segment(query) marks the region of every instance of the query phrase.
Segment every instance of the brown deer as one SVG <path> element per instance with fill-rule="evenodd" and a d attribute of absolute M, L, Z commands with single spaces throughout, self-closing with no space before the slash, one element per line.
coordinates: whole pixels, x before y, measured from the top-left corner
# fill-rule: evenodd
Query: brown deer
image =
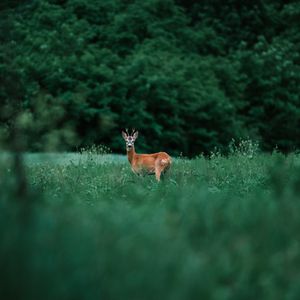
<path fill-rule="evenodd" d="M 133 130 L 131 136 L 126 129 L 126 132 L 122 131 L 122 135 L 126 143 L 127 156 L 129 161 L 131 165 L 132 171 L 136 174 L 140 175 L 151 174 L 155 174 L 157 181 L 160 181 L 161 174 L 164 174 L 170 167 L 172 162 L 171 158 L 168 154 L 164 152 L 160 152 L 151 154 L 138 154 L 135 152 L 134 143 L 138 136 L 138 131 Z"/>

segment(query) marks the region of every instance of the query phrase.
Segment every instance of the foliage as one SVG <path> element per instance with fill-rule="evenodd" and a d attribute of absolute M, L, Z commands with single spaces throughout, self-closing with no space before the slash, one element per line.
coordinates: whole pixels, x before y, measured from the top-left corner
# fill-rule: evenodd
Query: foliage
<path fill-rule="evenodd" d="M 268 43 L 263 37 L 260 37 L 252 52 L 243 51 L 241 55 L 242 68 L 247 75 L 247 95 L 245 98 L 245 103 L 244 110 L 248 119 L 249 126 L 256 130 L 261 138 L 265 148 L 269 150 L 276 145 L 281 149 L 285 151 L 299 148 L 299 144 L 300 140 L 295 137 L 299 136 L 300 112 L 300 103 L 299 99 L 300 89 L 300 85 L 299 46 L 288 41 L 275 38 L 272 43 Z M 264 120 L 268 120 L 267 124 Z"/>
<path fill-rule="evenodd" d="M 30 189 L 29 198 L 20 200 L 13 197 L 14 177 L 8 165 L 2 167 L 0 209 L 0 260 L 1 270 L 0 297 L 4 299 L 158 299 L 254 299 L 299 299 L 299 200 L 299 154 L 291 154 L 285 158 L 281 153 L 261 154 L 253 143 L 247 141 L 232 145 L 231 155 L 225 157 L 218 153 L 211 154 L 210 158 L 199 157 L 192 160 L 176 159 L 170 173 L 159 185 L 153 177 L 136 177 L 131 171 L 128 162 L 118 161 L 113 158 L 109 161 L 100 159 L 104 156 L 91 149 L 63 162 L 53 161 L 36 162 L 36 157 L 30 153 L 26 168 Z M 81 160 L 86 153 L 89 159 Z"/>
<path fill-rule="evenodd" d="M 72 0 L 34 0 L 30 1 L 4 1 L 0 7 L 0 23 L 2 30 L 0 34 L 0 78 L 2 83 L 0 90 L 1 127 L 8 141 L 14 115 L 27 113 L 33 121 L 26 133 L 26 150 L 73 149 L 98 143 L 109 145 L 113 151 L 121 152 L 124 148 L 118 132 L 123 128 L 136 127 L 143 133 L 140 143 L 141 151 L 159 150 L 163 147 L 174 155 L 181 153 L 191 156 L 212 151 L 216 147 L 223 149 L 233 139 L 249 137 L 260 141 L 266 151 L 275 147 L 286 152 L 299 148 L 299 102 L 299 18 L 300 4 L 296 1 L 229 1 L 225 4 L 218 0 L 210 1 L 152 0 L 138 1 L 102 0 L 94 1 Z M 40 113 L 41 107 L 49 112 Z"/>

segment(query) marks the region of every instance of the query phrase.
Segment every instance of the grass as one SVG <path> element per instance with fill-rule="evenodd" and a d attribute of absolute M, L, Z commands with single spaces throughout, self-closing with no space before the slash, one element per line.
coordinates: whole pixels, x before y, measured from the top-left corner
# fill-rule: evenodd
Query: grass
<path fill-rule="evenodd" d="M 32 155 L 26 157 L 26 171 L 30 188 L 30 197 L 26 199 L 13 199 L 14 182 L 12 172 L 7 165 L 2 168 L 0 211 L 0 264 L 1 268 L 0 299 L 219 299 L 299 299 L 300 295 L 300 214 L 300 155 L 292 154 L 285 156 L 279 153 L 265 154 L 241 147 L 233 150 L 227 158 L 215 152 L 210 158 L 199 157 L 192 160 L 180 158 L 175 160 L 171 170 L 162 183 L 156 183 L 154 176 L 138 177 L 131 172 L 129 164 L 124 157 L 107 156 L 86 151 L 82 154 L 66 154 L 50 160 Z"/>

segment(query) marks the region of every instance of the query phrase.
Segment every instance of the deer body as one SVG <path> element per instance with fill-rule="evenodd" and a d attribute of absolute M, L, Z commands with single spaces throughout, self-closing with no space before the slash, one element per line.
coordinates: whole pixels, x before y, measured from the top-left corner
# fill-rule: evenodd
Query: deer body
<path fill-rule="evenodd" d="M 171 158 L 168 154 L 164 152 L 160 152 L 151 154 L 136 154 L 134 146 L 134 142 L 137 137 L 137 132 L 131 136 L 123 132 L 122 135 L 126 142 L 127 147 L 127 156 L 129 161 L 131 165 L 132 170 L 135 174 L 142 175 L 151 174 L 155 174 L 157 181 L 160 181 L 161 174 L 165 173 L 170 167 L 172 162 Z"/>

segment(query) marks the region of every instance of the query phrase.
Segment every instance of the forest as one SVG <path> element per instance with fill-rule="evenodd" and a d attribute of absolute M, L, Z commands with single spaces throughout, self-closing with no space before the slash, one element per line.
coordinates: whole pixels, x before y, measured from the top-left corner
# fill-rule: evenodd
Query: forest
<path fill-rule="evenodd" d="M 136 128 L 141 132 L 138 147 L 140 151 L 152 151 L 164 149 L 174 155 L 196 156 L 202 153 L 206 154 L 216 149 L 224 153 L 233 140 L 251 139 L 259 143 L 264 151 L 280 150 L 286 153 L 300 149 L 300 1 L 255 0 L 251 1 L 189 0 L 97 0 L 93 1 L 77 0 L 3 0 L 0 5 L 0 128 L 1 144 L 5 149 L 16 126 L 21 133 L 23 150 L 31 152 L 61 150 L 73 151 L 81 147 L 96 144 L 104 144 L 111 148 L 113 152 L 122 153 L 125 149 L 120 133 L 123 128 Z"/>

